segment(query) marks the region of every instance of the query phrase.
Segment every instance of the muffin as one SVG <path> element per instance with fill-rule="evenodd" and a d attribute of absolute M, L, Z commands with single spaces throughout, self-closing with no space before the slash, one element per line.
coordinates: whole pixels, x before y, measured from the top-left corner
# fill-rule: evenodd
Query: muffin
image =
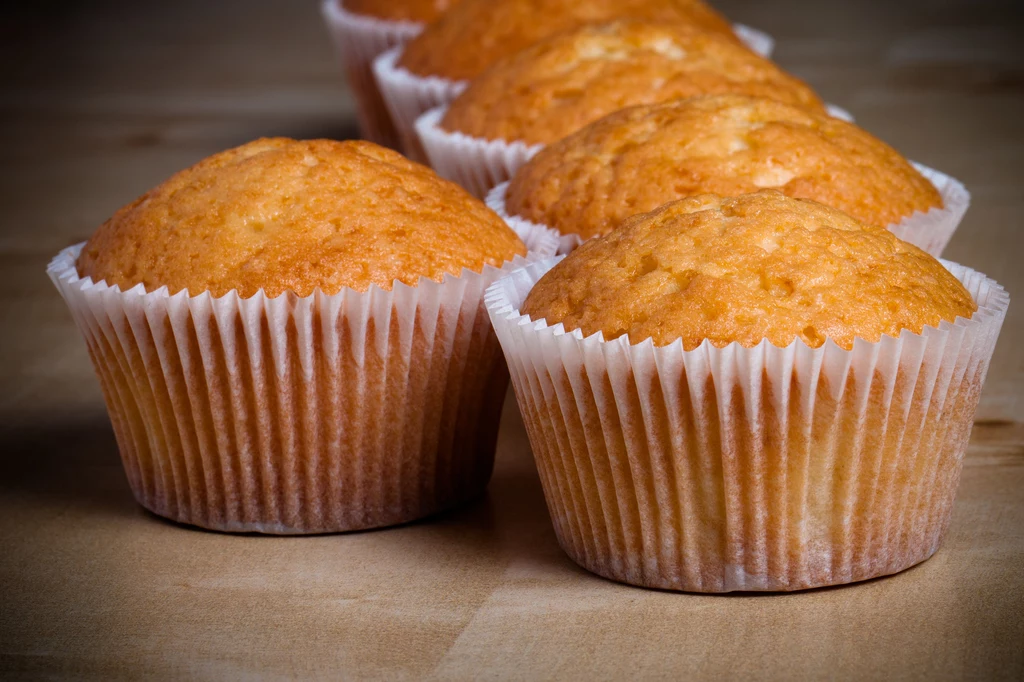
<path fill-rule="evenodd" d="M 384 52 L 401 45 L 422 31 L 423 27 L 436 19 L 458 0 L 390 0 L 383 2 L 376 0 L 324 0 L 322 7 L 325 20 L 348 77 L 348 81 L 356 100 L 356 108 L 362 136 L 374 142 L 400 150 L 400 139 L 382 98 L 372 72 L 372 61 Z"/>
<path fill-rule="evenodd" d="M 574 30 L 586 24 L 606 22 L 623 17 L 684 25 L 703 32 L 715 33 L 735 42 L 742 42 L 764 54 L 770 53 L 773 41 L 769 37 L 745 27 L 731 27 L 728 22 L 700 0 L 464 0 L 403 48 L 395 48 L 377 59 L 374 70 L 390 112 L 402 134 L 409 140 L 417 139 L 412 126 L 418 117 L 431 108 L 447 104 L 458 95 L 470 80 L 480 75 L 493 64 L 537 42 L 562 32 Z"/>
<path fill-rule="evenodd" d="M 485 144 L 494 141 L 540 146 L 552 143 L 621 108 L 697 95 L 729 93 L 772 98 L 826 116 L 823 103 L 809 87 L 768 60 L 727 39 L 682 25 L 627 21 L 588 26 L 550 38 L 498 63 L 474 81 L 451 104 L 446 113 L 437 116 L 436 132 L 429 129 L 432 119 L 423 118 L 417 126 L 432 166 L 447 178 L 462 181 L 454 170 L 463 167 L 470 171 L 482 164 L 465 138 Z M 479 187 L 468 187 L 475 194 L 480 195 Z"/>
<path fill-rule="evenodd" d="M 575 30 L 587 24 L 598 23 L 625 17 L 662 23 L 679 23 L 701 32 L 715 33 L 736 44 L 740 43 L 728 21 L 700 0 L 466 0 L 457 11 L 450 13 L 408 44 L 397 64 L 415 75 L 440 77 L 452 80 L 470 80 L 479 76 L 495 63 L 558 33 Z"/>
<path fill-rule="evenodd" d="M 508 214 L 586 238 L 606 233 L 632 214 L 649 211 L 672 200 L 710 192 L 728 197 L 772 187 L 791 197 L 811 199 L 839 209 L 867 224 L 882 227 L 899 224 L 917 214 L 945 215 L 941 225 L 932 219 L 927 226 L 941 232 L 944 247 L 967 207 L 966 190 L 958 183 L 932 182 L 891 147 L 855 125 L 820 113 L 768 99 L 731 94 L 690 98 L 618 111 L 547 147 L 522 166 L 508 186 L 504 207 Z M 948 190 L 945 199 L 935 184 Z"/>
<path fill-rule="evenodd" d="M 117 212 L 86 243 L 61 252 L 48 269 L 84 335 L 100 379 L 131 488 L 142 506 L 172 520 L 218 530 L 275 533 L 331 532 L 389 525 L 420 518 L 481 494 L 489 477 L 507 374 L 483 311 L 483 289 L 514 263 L 526 263 L 527 246 L 499 218 L 459 188 L 396 153 L 369 143 L 262 139 L 213 156 L 176 175 Z M 554 250 L 535 234 L 525 237 L 545 253 Z"/>
<path fill-rule="evenodd" d="M 954 264 L 944 265 L 886 230 L 864 224 L 832 208 L 769 190 L 728 199 L 702 194 L 632 217 L 610 234 L 587 242 L 557 265 L 553 258 L 517 271 L 488 289 L 488 309 L 507 359 L 559 542 L 577 563 L 602 576 L 637 585 L 700 592 L 744 590 L 786 591 L 853 582 L 898 572 L 934 554 L 948 525 L 962 462 L 984 378 L 1009 299 L 1003 289 L 984 276 Z"/>

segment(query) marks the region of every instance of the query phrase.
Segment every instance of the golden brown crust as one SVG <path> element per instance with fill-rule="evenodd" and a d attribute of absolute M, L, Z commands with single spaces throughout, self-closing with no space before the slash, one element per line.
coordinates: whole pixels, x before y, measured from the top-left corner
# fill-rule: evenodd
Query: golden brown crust
<path fill-rule="evenodd" d="M 875 343 L 883 334 L 897 337 L 904 328 L 918 334 L 924 326 L 971 316 L 977 307 L 966 289 L 935 259 L 883 229 L 867 226 L 839 211 L 811 201 L 791 199 L 771 189 L 733 198 L 703 195 L 670 203 L 652 212 L 634 216 L 608 235 L 586 242 L 540 280 L 526 299 L 522 312 L 590 335 L 600 330 L 609 341 L 627 333 L 634 344 L 651 337 L 656 345 L 667 345 L 680 338 L 685 349 L 694 349 L 706 339 L 718 347 L 735 341 L 750 348 L 765 339 L 782 348 L 797 338 L 816 348 L 829 339 L 849 350 L 856 336 Z"/>
<path fill-rule="evenodd" d="M 475 78 L 500 59 L 508 57 L 537 42 L 561 32 L 575 29 L 587 24 L 611 21 L 623 17 L 660 22 L 682 23 L 737 40 L 728 21 L 700 0 L 464 0 L 407 44 L 398 65 L 417 75 L 462 80 Z"/>
<path fill-rule="evenodd" d="M 354 14 L 364 15 L 391 21 L 405 21 L 429 23 L 434 21 L 441 15 L 460 0 L 341 0 L 341 5 L 348 11 Z"/>
<path fill-rule="evenodd" d="M 422 276 L 440 281 L 446 273 L 458 275 L 464 267 L 479 272 L 485 264 L 499 265 L 527 249 L 499 217 L 465 191 L 397 153 L 364 141 L 263 139 L 214 155 L 175 175 L 118 212 L 99 228 L 84 248 L 78 262 L 79 274 L 126 289 L 142 283 L 149 291 L 166 285 L 172 294 L 184 288 L 194 295 L 207 291 L 218 297 L 234 289 L 245 298 L 262 289 L 271 297 L 290 290 L 303 297 L 318 288 L 331 295 L 346 287 L 364 291 L 374 284 L 390 290 L 394 279 L 414 286 Z"/>
<path fill-rule="evenodd" d="M 607 232 L 629 216 L 687 196 L 708 193 L 733 196 L 772 187 L 791 197 L 812 199 L 839 209 L 868 224 L 884 227 L 916 212 L 942 206 L 942 199 L 935 187 L 895 150 L 853 124 L 774 101 L 731 95 L 694 98 L 618 111 L 541 150 L 513 179 L 506 199 L 509 213 L 586 238 Z"/>
<path fill-rule="evenodd" d="M 630 21 L 588 26 L 551 38 L 495 65 L 472 83 L 453 103 L 441 123 L 442 128 L 488 139 L 520 140 L 530 143 L 551 143 L 621 108 L 697 95 L 735 93 L 772 98 L 825 113 L 821 101 L 804 83 L 784 72 L 770 61 L 729 40 L 681 26 Z"/>

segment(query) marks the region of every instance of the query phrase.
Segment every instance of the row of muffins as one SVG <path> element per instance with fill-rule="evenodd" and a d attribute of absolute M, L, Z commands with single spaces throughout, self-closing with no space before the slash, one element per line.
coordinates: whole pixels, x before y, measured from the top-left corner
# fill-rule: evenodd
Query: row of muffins
<path fill-rule="evenodd" d="M 725 20 L 707 21 L 709 8 L 697 2 L 644 1 L 632 3 L 500 0 L 467 0 L 441 14 L 407 44 L 377 57 L 376 74 L 397 125 L 405 131 L 405 152 L 428 161 L 439 173 L 481 196 L 510 178 L 545 146 L 558 142 L 559 151 L 545 154 L 546 166 L 561 164 L 566 156 L 596 156 L 616 163 L 623 145 L 630 144 L 632 159 L 673 165 L 690 178 L 651 173 L 662 182 L 661 193 L 633 208 L 647 211 L 668 200 L 706 192 L 731 194 L 773 187 L 791 196 L 815 199 L 846 210 L 859 204 L 859 217 L 871 220 L 886 219 L 898 235 L 939 256 L 966 211 L 970 196 L 960 182 L 937 171 L 907 162 L 893 149 L 852 124 L 827 115 L 848 116 L 824 105 L 809 87 L 745 45 Z M 521 210 L 525 181 L 519 181 L 509 206 L 498 195 L 488 202 L 499 212 L 537 222 L 537 211 Z M 647 105 L 651 110 L 634 112 L 628 121 L 612 118 L 591 134 L 589 125 L 620 109 Z M 723 95 L 702 106 L 657 106 L 683 97 Z M 618 136 L 634 136 L 645 123 L 671 129 L 637 140 L 615 142 Z M 588 167 L 569 161 L 584 184 L 608 168 Z M 619 194 L 631 195 L 648 189 L 625 184 Z M 704 139 L 721 139 L 721 147 L 694 143 Z M 604 148 L 596 149 L 592 138 L 604 134 Z M 586 238 L 563 224 L 556 229 Z M 760 101 L 744 102 L 724 95 L 741 96 Z M 349 6 L 356 15 L 369 7 Z"/>
<path fill-rule="evenodd" d="M 885 229 L 889 203 L 829 179 L 830 158 L 811 155 L 806 174 L 854 207 L 880 211 L 880 218 L 859 220 L 832 208 L 767 191 L 725 199 L 707 194 L 673 202 L 672 192 L 701 193 L 697 176 L 671 179 L 643 148 L 673 148 L 658 132 L 671 130 L 655 105 L 634 120 L 625 111 L 595 125 L 606 133 L 553 142 L 520 171 L 507 206 L 529 218 L 504 221 L 461 188 L 391 151 L 360 142 L 261 140 L 201 161 L 116 213 L 88 242 L 60 253 L 49 269 L 85 337 L 101 382 L 130 484 L 140 504 L 171 519 L 222 530 L 301 534 L 377 527 L 420 518 L 482 494 L 490 474 L 500 409 L 510 370 L 560 544 L 575 561 L 600 574 L 638 584 L 689 590 L 796 589 L 889 574 L 931 556 L 946 526 L 973 414 L 1007 301 L 998 284 L 963 268 L 950 269 Z M 722 95 L 664 105 L 690 108 L 691 136 L 713 150 L 764 149 L 776 122 L 797 119 L 810 132 L 835 129 L 822 112 L 740 95 Z M 615 3 L 635 9 L 716 17 L 699 2 Z M 757 176 L 766 170 L 748 159 L 710 177 Z M 568 234 L 592 238 L 563 260 L 552 256 Z M 590 6 L 600 21 L 610 3 L 551 3 L 551 8 Z M 840 130 L 851 149 L 875 149 L 875 142 Z M 515 34 L 529 24 L 512 13 L 498 22 Z M 394 13 L 419 11 L 431 3 L 386 3 Z M 716 115 L 741 129 L 708 132 Z M 913 173 L 897 193 L 914 203 Z M 548 4 L 522 1 L 523 18 Z"/>
<path fill-rule="evenodd" d="M 707 22 L 699 3 L 462 2 L 408 43 L 376 58 L 375 76 L 409 151 L 473 192 L 518 229 L 555 227 L 562 252 L 574 251 L 563 263 L 538 263 L 493 286 L 489 310 L 505 351 L 560 543 L 574 560 L 596 573 L 634 584 L 692 590 L 791 589 L 859 580 L 900 570 L 932 555 L 948 522 L 959 466 L 984 373 L 1005 300 L 986 285 L 971 292 L 916 244 L 938 257 L 968 208 L 969 194 L 956 179 L 911 162 L 854 124 L 842 110 L 824 105 L 809 87 L 743 46 L 725 21 Z M 903 397 L 877 397 L 877 386 L 899 386 L 905 350 L 885 347 L 890 368 L 878 367 L 868 347 L 945 325 L 966 325 L 980 342 L 948 398 L 956 419 Z M 711 393 L 691 385 L 688 405 L 665 395 L 680 376 L 661 376 L 662 364 L 678 369 L 689 384 L 688 359 L 703 355 Z M 862 404 L 830 422 L 806 407 L 819 392 Z M 790 434 L 819 448 L 792 472 L 777 462 L 801 451 L 765 436 L 765 430 Z M 892 437 L 891 416 L 914 410 L 927 424 L 904 442 Z M 709 369 L 721 351 L 747 373 Z M 781 495 L 792 473 L 804 478 L 803 494 Z M 766 188 L 840 209 L 848 215 L 761 191 Z M 856 484 L 839 474 L 870 461 Z M 766 346 L 790 356 L 769 369 Z M 954 372 L 956 353 L 933 362 Z M 807 349 L 817 349 L 801 371 L 794 369 Z M 731 401 L 743 405 L 740 420 L 725 409 Z M 849 426 L 840 440 L 834 434 L 836 419 Z M 725 490 L 725 498 L 706 495 L 708 485 Z M 764 383 L 790 387 L 785 391 L 762 392 Z M 689 424 L 669 439 L 670 424 Z M 715 429 L 700 425 L 718 412 Z M 730 449 L 726 436 L 746 441 Z"/>
<path fill-rule="evenodd" d="M 417 115 L 428 108 L 451 100 L 468 79 L 475 77 L 494 62 L 557 33 L 589 24 L 629 16 L 655 21 L 683 22 L 732 38 L 737 35 L 763 54 L 770 52 L 773 43 L 768 36 L 744 26 L 729 27 L 727 21 L 702 2 L 647 0 L 590 0 L 581 4 L 563 0 L 556 2 L 503 2 L 465 4 L 448 0 L 403 1 L 395 3 L 360 0 L 344 2 L 325 0 L 323 7 L 333 37 L 342 54 L 357 101 L 363 131 L 371 140 L 393 147 L 401 143 L 410 154 L 418 151 L 410 129 Z M 414 43 L 402 57 L 401 81 L 404 74 L 423 77 L 413 92 L 393 94 L 386 107 L 375 82 L 373 60 L 382 54 L 400 47 L 410 40 Z M 395 66 L 399 56 L 396 52 L 384 60 Z M 416 38 L 428 24 L 433 29 L 426 35 Z"/>

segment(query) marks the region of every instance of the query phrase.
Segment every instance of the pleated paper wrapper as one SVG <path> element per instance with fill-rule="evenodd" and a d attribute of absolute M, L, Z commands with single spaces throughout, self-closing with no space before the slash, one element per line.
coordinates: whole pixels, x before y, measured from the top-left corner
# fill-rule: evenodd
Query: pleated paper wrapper
<path fill-rule="evenodd" d="M 680 342 L 656 348 L 650 340 L 631 346 L 627 337 L 605 342 L 599 333 L 589 337 L 522 316 L 518 309 L 535 282 L 557 262 L 557 257 L 533 264 L 490 286 L 485 301 L 508 364 L 559 543 L 574 561 L 596 574 L 631 584 L 681 591 L 789 591 L 863 580 L 901 571 L 930 557 L 939 546 L 948 524 L 979 396 L 1009 300 L 1003 288 L 982 274 L 952 263 L 944 263 L 965 285 L 980 306 L 974 317 L 872 343 L 858 339 L 849 352 L 830 342 L 815 350 L 798 341 L 783 349 L 765 342 L 753 348 L 703 346 L 684 352 Z"/>
<path fill-rule="evenodd" d="M 757 54 L 766 58 L 770 58 L 774 50 L 775 44 L 774 38 L 768 34 L 759 30 L 743 24 L 737 23 L 733 25 L 733 30 L 737 37 L 750 49 Z"/>
<path fill-rule="evenodd" d="M 855 121 L 853 114 L 844 108 L 834 104 L 826 103 L 825 106 L 827 113 L 831 116 L 849 123 L 854 123 Z"/>
<path fill-rule="evenodd" d="M 920 248 L 936 258 L 940 257 L 959 226 L 970 204 L 970 193 L 961 182 L 950 176 L 913 161 L 912 165 L 936 187 L 943 201 L 943 208 L 934 208 L 926 212 L 917 212 L 898 223 L 890 225 L 889 229 L 898 237 Z M 510 215 L 505 204 L 509 182 L 504 182 L 489 191 L 485 198 L 485 203 L 500 216 L 513 230 L 520 232 L 543 229 L 547 227 L 517 216 Z M 576 234 L 563 234 L 560 239 L 558 254 L 569 253 L 582 243 L 582 239 Z"/>
<path fill-rule="evenodd" d="M 494 211 L 516 232 L 541 230 L 547 227 L 518 216 L 510 215 L 506 207 L 506 199 L 509 182 L 506 181 L 492 189 L 486 196 L 485 203 Z M 579 235 L 569 233 L 563 234 L 559 233 L 559 241 L 557 253 L 561 255 L 568 254 L 584 242 Z"/>
<path fill-rule="evenodd" d="M 426 111 L 415 121 L 414 126 L 419 145 L 425 155 L 426 162 L 443 177 L 459 184 L 476 197 L 483 199 L 492 188 L 513 178 L 518 169 L 543 148 L 543 144 L 530 144 L 520 141 L 491 140 L 472 136 L 456 131 L 448 131 L 439 126 L 450 105 L 446 104 Z M 847 112 L 833 105 L 827 105 L 831 114 L 847 121 L 854 120 Z"/>
<path fill-rule="evenodd" d="M 321 9 L 333 42 L 345 69 L 350 87 L 354 95 L 361 135 L 366 139 L 399 151 L 403 151 L 401 140 L 382 97 L 372 71 L 373 60 L 387 50 L 400 46 L 422 31 L 424 25 L 418 22 L 385 20 L 349 12 L 342 8 L 338 0 L 323 0 Z"/>
<path fill-rule="evenodd" d="M 392 525 L 421 518 L 481 495 L 489 480 L 507 372 L 483 305 L 484 289 L 503 274 L 555 252 L 555 236 L 540 233 L 527 244 L 540 249 L 499 269 L 487 265 L 481 274 L 466 270 L 439 283 L 422 278 L 414 288 L 397 282 L 391 292 L 373 286 L 369 291 L 269 298 L 261 292 L 245 300 L 233 292 L 219 298 L 185 292 L 169 295 L 166 287 L 147 294 L 141 285 L 127 291 L 78 277 L 75 262 L 83 245 L 67 248 L 52 261 L 47 271 L 66 301 L 87 344 L 101 383 L 131 489 L 142 507 L 175 521 L 222 531 L 292 534 L 344 531 Z"/>
<path fill-rule="evenodd" d="M 396 65 L 404 48 L 398 47 L 381 54 L 374 62 L 373 69 L 378 86 L 409 158 L 422 163 L 428 163 L 428 159 L 415 132 L 415 123 L 418 117 L 427 111 L 441 105 L 449 105 L 467 86 L 469 81 L 455 81 L 434 76 L 426 77 L 417 76 Z"/>
<path fill-rule="evenodd" d="M 944 207 L 932 209 L 926 212 L 918 212 L 889 227 L 896 236 L 918 247 L 936 257 L 941 255 L 959 226 L 969 207 L 971 198 L 970 193 L 960 181 L 941 172 L 915 162 L 914 167 L 932 183 L 941 195 Z M 524 224 L 519 229 L 528 229 Z"/>
<path fill-rule="evenodd" d="M 428 158 L 419 141 L 415 129 L 416 120 L 426 112 L 437 107 L 449 105 L 469 84 L 466 80 L 457 81 L 435 76 L 418 76 L 396 65 L 402 54 L 403 47 L 399 46 L 377 57 L 372 68 L 392 118 L 406 147 L 407 155 L 417 161 L 428 163 Z M 733 29 L 741 41 L 758 54 L 769 58 L 774 47 L 774 39 L 762 32 L 747 26 L 736 24 Z"/>
<path fill-rule="evenodd" d="M 448 109 L 446 105 L 432 109 L 421 116 L 415 123 L 416 132 L 427 157 L 429 164 L 439 175 L 460 185 L 477 198 L 484 199 L 492 188 L 511 179 L 519 168 L 543 148 L 542 144 L 528 144 L 521 141 L 489 140 L 470 136 L 463 133 L 444 130 L 439 124 Z"/>

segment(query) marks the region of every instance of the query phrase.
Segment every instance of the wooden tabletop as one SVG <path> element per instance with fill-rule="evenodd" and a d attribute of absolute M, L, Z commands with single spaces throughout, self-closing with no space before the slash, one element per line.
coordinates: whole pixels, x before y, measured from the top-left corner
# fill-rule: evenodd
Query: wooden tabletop
<path fill-rule="evenodd" d="M 612 679 L 653 678 L 1024 679 L 1024 223 L 1024 68 L 1018 1 L 819 2 L 812 0 L 718 3 L 730 17 L 774 34 L 777 60 L 909 157 L 961 178 L 973 193 L 973 206 L 945 255 L 997 278 L 1014 298 L 985 390 L 949 534 L 936 557 L 902 574 L 853 586 L 769 597 L 680 595 L 622 586 L 588 574 L 571 563 L 556 543 L 515 401 L 506 404 L 494 478 L 484 501 L 432 520 L 390 530 L 304 539 L 220 535 L 167 523 L 141 510 L 132 500 L 84 344 L 43 269 L 59 248 L 83 239 L 113 211 L 173 172 L 215 151 L 267 134 L 338 137 L 355 136 L 352 106 L 314 1 L 233 0 L 213 3 L 196 1 L 70 3 L 57 15 L 51 3 L 26 3 L 3 19 L 3 144 L 0 263 L 0 677 L 99 679 L 157 677 Z"/>

